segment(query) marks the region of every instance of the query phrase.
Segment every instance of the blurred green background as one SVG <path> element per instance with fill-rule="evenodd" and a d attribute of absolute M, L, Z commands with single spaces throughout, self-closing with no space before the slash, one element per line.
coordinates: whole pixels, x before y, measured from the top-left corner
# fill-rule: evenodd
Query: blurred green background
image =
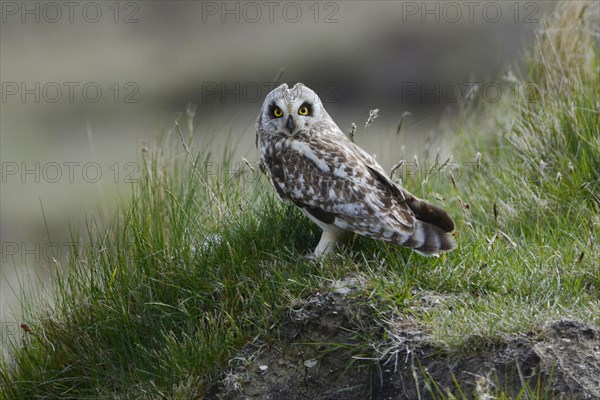
<path fill-rule="evenodd" d="M 21 295 L 37 286 L 43 288 L 55 266 L 53 255 L 65 265 L 71 230 L 85 237 L 85 219 L 94 215 L 109 220 L 120 196 L 127 199 L 138 170 L 139 151 L 153 142 L 159 133 L 173 129 L 173 123 L 189 104 L 196 106 L 197 136 L 214 137 L 214 154 L 219 155 L 228 140 L 238 143 L 233 160 L 257 161 L 253 126 L 264 97 L 278 81 L 292 83 L 300 81 L 315 89 L 342 130 L 347 131 L 353 122 L 358 125 L 356 142 L 375 155 L 387 170 L 397 160 L 422 154 L 426 145 L 448 154 L 452 134 L 441 135 L 443 124 L 457 114 L 471 84 L 500 83 L 526 44 L 534 41 L 538 20 L 553 7 L 553 2 L 514 1 L 460 2 L 345 1 L 341 2 L 209 2 L 193 1 L 79 2 L 68 6 L 61 2 L 3 2 L 0 36 L 0 71 L 2 98 L 0 113 L 2 177 L 0 223 L 2 249 L 0 283 L 0 322 L 19 321 Z M 364 134 L 364 122 L 372 108 L 380 108 L 380 117 Z M 402 113 L 410 112 L 399 136 L 395 133 Z"/>

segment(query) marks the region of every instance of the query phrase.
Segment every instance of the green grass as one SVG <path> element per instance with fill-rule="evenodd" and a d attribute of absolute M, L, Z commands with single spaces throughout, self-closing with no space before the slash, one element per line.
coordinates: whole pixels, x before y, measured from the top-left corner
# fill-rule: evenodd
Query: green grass
<path fill-rule="evenodd" d="M 484 346 L 506 335 L 538 332 L 546 322 L 567 316 L 600 326 L 600 208 L 599 55 L 594 43 L 583 27 L 581 9 L 565 3 L 548 23 L 552 26 L 569 26 L 569 40 L 564 30 L 541 35 L 535 48 L 528 53 L 527 71 L 521 74 L 521 82 L 535 82 L 538 91 L 494 105 L 476 105 L 464 112 L 453 160 L 460 163 L 473 162 L 468 170 L 438 163 L 429 176 L 453 173 L 454 180 L 407 178 L 404 185 L 426 199 L 444 206 L 456 220 L 458 249 L 439 258 L 429 258 L 359 237 L 341 255 L 315 265 L 302 257 L 318 240 L 318 229 L 294 208 L 279 202 L 261 173 L 246 166 L 235 175 L 220 168 L 205 168 L 211 157 L 193 147 L 193 114 L 188 115 L 183 139 L 176 129 L 161 139 L 154 149 L 141 155 L 143 174 L 132 195 L 110 222 L 89 220 L 87 234 L 94 245 L 74 249 L 68 264 L 56 272 L 53 301 L 28 306 L 26 321 L 31 330 L 19 345 L 10 343 L 10 359 L 0 366 L 0 391 L 2 398 L 188 398 L 206 393 L 242 346 L 258 336 L 269 341 L 277 341 L 276 326 L 292 303 L 324 288 L 329 280 L 358 275 L 366 281 L 364 289 L 382 317 L 409 316 L 419 328 L 431 335 L 439 346 L 459 357 L 479 350 L 466 336 L 480 336 Z M 439 295 L 441 305 L 431 308 L 419 307 L 423 294 L 429 293 Z M 529 398 L 544 398 L 545 390 L 522 388 Z M 430 382 L 435 397 L 444 398 L 443 391 Z M 509 398 L 504 392 L 493 392 L 499 398 Z"/>

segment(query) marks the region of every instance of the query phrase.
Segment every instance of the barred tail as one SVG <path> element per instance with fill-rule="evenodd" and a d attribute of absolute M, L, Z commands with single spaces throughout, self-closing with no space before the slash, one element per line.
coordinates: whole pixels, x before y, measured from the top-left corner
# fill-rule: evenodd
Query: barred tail
<path fill-rule="evenodd" d="M 410 247 L 415 251 L 423 255 L 429 256 L 436 255 L 442 251 L 448 251 L 455 248 L 456 244 L 452 236 L 445 232 L 442 228 L 427 222 L 416 220 L 413 233 L 402 243 L 398 243 L 404 246 Z"/>

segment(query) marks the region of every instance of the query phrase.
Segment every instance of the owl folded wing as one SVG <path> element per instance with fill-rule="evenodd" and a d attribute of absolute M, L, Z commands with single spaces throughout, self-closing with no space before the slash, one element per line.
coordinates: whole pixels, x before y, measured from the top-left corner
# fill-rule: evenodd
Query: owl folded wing
<path fill-rule="evenodd" d="M 265 161 L 275 188 L 282 199 L 291 201 L 324 224 L 333 224 L 345 229 L 370 237 L 392 241 L 395 236 L 408 236 L 413 232 L 415 221 L 414 213 L 404 201 L 403 192 L 392 182 L 382 181 L 381 177 L 386 175 L 373 160 L 371 167 L 367 164 L 371 161 L 360 148 L 354 146 L 351 142 L 346 143 L 313 137 L 303 140 L 295 140 L 281 150 L 277 157 L 267 157 Z"/>

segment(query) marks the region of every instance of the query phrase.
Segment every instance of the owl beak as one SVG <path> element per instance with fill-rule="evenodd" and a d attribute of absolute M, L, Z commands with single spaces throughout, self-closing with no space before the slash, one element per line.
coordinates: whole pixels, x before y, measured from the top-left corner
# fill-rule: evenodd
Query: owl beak
<path fill-rule="evenodd" d="M 294 132 L 295 127 L 295 123 L 291 115 L 289 115 L 287 120 L 286 123 L 286 127 L 290 134 L 293 134 Z"/>

